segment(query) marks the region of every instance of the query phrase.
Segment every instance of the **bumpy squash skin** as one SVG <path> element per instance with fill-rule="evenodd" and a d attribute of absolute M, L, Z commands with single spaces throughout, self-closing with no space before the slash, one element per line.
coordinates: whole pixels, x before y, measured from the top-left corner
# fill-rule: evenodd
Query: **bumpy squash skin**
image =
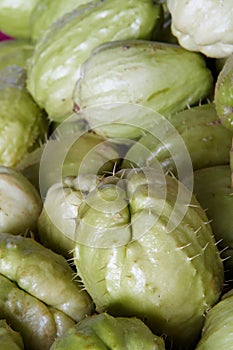
<path fill-rule="evenodd" d="M 146 134 L 142 136 L 137 143 L 132 146 L 126 154 L 122 166 L 124 168 L 130 167 L 130 163 L 139 166 L 156 166 L 156 162 L 160 163 L 164 171 L 170 171 L 177 174 L 177 165 L 179 160 L 180 164 L 185 161 L 184 154 L 180 153 L 178 140 L 182 139 L 191 159 L 193 168 L 195 170 L 211 166 L 221 165 L 225 165 L 229 163 L 229 151 L 231 147 L 233 132 L 224 127 L 218 117 L 214 104 L 204 104 L 202 105 L 193 107 L 177 113 L 169 118 L 169 122 L 176 128 L 167 131 L 161 140 L 156 137 L 161 135 Z"/>
<path fill-rule="evenodd" d="M 193 346 L 199 337 L 205 314 L 209 307 L 218 301 L 223 285 L 223 265 L 214 241 L 207 217 L 194 197 L 189 204 L 179 205 L 175 217 L 179 223 L 170 233 L 166 228 L 176 201 L 178 188 L 178 182 L 174 178 L 166 177 L 166 188 L 157 175 L 152 172 L 151 181 L 149 185 L 141 170 L 125 170 L 118 175 L 108 178 L 92 193 L 87 196 L 86 203 L 80 206 L 79 215 L 77 222 L 77 242 L 74 252 L 75 262 L 78 271 L 99 312 L 106 310 L 112 315 L 123 316 L 136 316 L 142 319 L 156 332 L 167 334 L 177 348 L 184 348 Z M 188 209 L 180 222 L 179 213 L 182 207 Z M 186 188 L 181 187 L 182 194 L 188 194 Z M 167 188 L 167 198 L 163 198 Z"/>
<path fill-rule="evenodd" d="M 219 242 L 218 246 L 221 251 L 222 249 L 222 257 L 224 260 L 225 270 L 229 280 L 233 275 L 233 240 L 232 236 L 233 228 L 232 216 L 233 208 L 233 190 L 231 186 L 231 171 L 228 163 L 227 165 L 209 167 L 198 170 L 194 172 L 194 192 L 201 206 L 206 210 L 206 214 L 210 222 L 215 239 Z"/>
<path fill-rule="evenodd" d="M 202 331 L 202 335 L 200 340 L 197 345 L 196 350 L 227 350 L 232 348 L 233 338 L 232 332 L 233 322 L 232 316 L 233 314 L 233 290 L 228 291 L 230 292 L 225 293 L 221 299 L 207 314 L 205 322 Z"/>
<path fill-rule="evenodd" d="M 28 66 L 28 89 L 36 102 L 46 110 L 52 120 L 60 122 L 64 120 L 73 110 L 73 104 L 72 97 L 74 86 L 80 75 L 80 66 L 86 60 L 92 49 L 101 43 L 114 40 L 133 39 L 149 39 L 156 24 L 159 13 L 159 6 L 154 4 L 153 0 L 129 0 L 126 2 L 123 0 L 94 0 L 86 5 L 82 5 L 73 11 L 63 16 L 57 21 L 41 36 L 36 45 Z"/>
<path fill-rule="evenodd" d="M 93 51 L 81 68 L 81 76 L 74 90 L 74 99 L 75 103 L 81 111 L 93 106 L 115 103 L 127 103 L 138 104 L 150 108 L 163 115 L 168 116 L 187 107 L 187 105 L 192 105 L 207 97 L 211 93 L 213 86 L 213 80 L 211 72 L 206 66 L 205 61 L 201 55 L 187 51 L 180 46 L 145 40 L 121 40 L 123 41 L 111 42 L 100 45 Z M 89 121 L 92 126 L 91 119 Z"/>

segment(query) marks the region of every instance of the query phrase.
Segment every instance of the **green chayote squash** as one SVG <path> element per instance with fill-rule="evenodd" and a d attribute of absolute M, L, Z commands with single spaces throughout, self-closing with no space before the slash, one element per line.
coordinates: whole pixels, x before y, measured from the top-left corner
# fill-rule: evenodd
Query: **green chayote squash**
<path fill-rule="evenodd" d="M 233 239 L 232 235 L 233 229 L 232 215 L 233 211 L 233 189 L 231 185 L 231 171 L 228 163 L 227 165 L 214 166 L 201 169 L 194 172 L 194 192 L 199 202 L 205 210 L 214 234 L 220 250 L 222 250 L 222 256 L 224 259 L 225 269 L 228 276 L 233 276 Z"/>
<path fill-rule="evenodd" d="M 26 350 L 48 350 L 54 341 L 55 337 L 63 335 L 67 329 L 71 327 L 76 322 L 64 313 L 59 319 L 56 315 L 57 311 L 49 307 L 40 300 L 20 288 L 17 284 L 1 274 L 0 275 L 0 317 L 5 319 L 22 337 L 24 344 Z M 0 346 L 1 342 L 2 337 L 0 337 Z M 1 347 L 1 349 L 7 349 Z"/>
<path fill-rule="evenodd" d="M 89 192 L 79 209 L 76 228 L 76 240 L 74 252 L 74 261 L 78 272 L 87 290 L 95 303 L 97 312 L 106 311 L 115 316 L 135 316 L 141 318 L 157 334 L 165 334 L 175 347 L 186 349 L 193 346 L 198 339 L 207 310 L 218 301 L 223 285 L 223 264 L 205 213 L 190 191 L 175 178 L 167 175 L 166 176 L 151 168 L 123 170 L 103 179 L 94 190 Z"/>
<path fill-rule="evenodd" d="M 0 322 L 0 345 L 1 349 L 16 350 L 24 350 L 24 346 L 22 338 L 19 332 L 14 331 L 7 323 L 6 320 L 1 319 Z"/>
<path fill-rule="evenodd" d="M 50 350 L 63 350 L 70 349 L 68 350 L 82 349 L 105 350 L 109 349 L 120 350 L 124 349 L 127 350 L 165 350 L 164 342 L 161 338 L 153 334 L 150 330 L 141 320 L 136 318 L 114 317 L 106 313 L 101 313 L 86 318 L 69 329 L 65 335 L 55 340 Z"/>
<path fill-rule="evenodd" d="M 0 249 L 1 253 L 0 268 L 0 273 L 12 281 L 16 283 L 18 287 L 41 301 L 51 307 L 63 312 L 75 321 L 78 321 L 92 312 L 93 308 L 92 300 L 87 294 L 79 280 L 74 280 L 74 272 L 68 263 L 65 258 L 40 244 L 32 238 L 4 233 L 0 233 Z"/>
<path fill-rule="evenodd" d="M 42 146 L 27 154 L 17 166 L 17 169 L 21 171 L 35 186 L 40 192 L 44 199 L 47 192 L 50 187 L 55 184 L 63 181 L 62 177 L 75 177 L 79 174 L 102 174 L 106 172 L 111 172 L 114 167 L 118 164 L 125 153 L 128 146 L 121 143 L 121 140 L 112 140 L 104 138 L 88 129 L 86 121 L 79 119 L 75 113 L 64 122 L 55 127 L 54 131 L 50 135 L 46 142 Z"/>
<path fill-rule="evenodd" d="M 98 177 L 94 175 L 83 174 L 83 180 L 81 174 L 77 177 L 65 177 L 62 181 L 51 186 L 48 190 L 45 199 L 42 211 L 38 219 L 38 229 L 40 242 L 45 246 L 48 247 L 56 252 L 61 254 L 68 259 L 71 259 L 73 252 L 75 237 L 75 222 L 77 217 L 78 209 L 84 198 L 83 192 L 87 193 L 94 187 L 98 181 Z"/>
<path fill-rule="evenodd" d="M 76 148 L 79 138 L 87 132 L 87 127 L 86 122 L 76 117 L 78 116 L 72 114 L 66 122 L 60 124 L 58 123 L 54 123 L 50 124 L 49 138 L 41 145 L 25 155 L 25 157 L 17 164 L 16 168 L 26 176 L 41 193 L 41 176 L 43 179 L 43 183 L 45 183 L 46 191 L 53 184 L 60 181 L 61 176 L 76 174 L 78 164 L 80 164 L 80 153 L 84 157 L 86 146 L 89 152 L 88 145 L 95 146 L 91 143 L 92 138 L 86 137 L 89 142 L 84 142 L 84 146 L 81 141 L 82 146 Z M 49 154 L 45 162 L 45 168 L 42 172 L 43 165 L 39 166 L 44 157 L 44 153 Z M 93 136 L 93 140 L 96 140 L 100 142 L 101 138 Z M 66 168 L 66 171 L 61 171 L 61 168 Z M 55 160 L 52 165 L 51 164 L 51 160 Z M 40 176 L 40 170 L 43 174 Z M 67 160 L 64 162 L 64 157 Z M 69 152 L 71 156 L 68 156 Z"/>
<path fill-rule="evenodd" d="M 211 72 L 207 67 L 204 58 L 199 54 L 190 52 L 176 45 L 162 43 L 146 40 L 123 40 L 103 44 L 94 49 L 89 57 L 81 67 L 81 75 L 74 89 L 74 97 L 75 107 L 77 111 L 84 112 L 92 107 L 96 107 L 101 106 L 121 103 L 145 106 L 167 117 L 185 108 L 189 105 L 195 104 L 207 97 L 213 89 L 213 80 Z M 109 122 L 116 122 L 120 121 L 120 116 L 111 109 L 113 116 L 110 120 L 108 115 L 103 115 L 97 119 L 96 112 L 91 113 L 86 113 L 87 120 L 92 128 L 96 127 L 97 122 L 104 125 L 95 129 L 110 137 L 116 132 L 110 125 L 107 133 L 105 124 Z M 121 119 L 122 123 L 132 123 L 132 133 L 129 133 L 129 139 L 134 133 L 134 125 L 139 117 L 136 113 L 132 121 L 126 114 Z M 152 115 L 142 120 L 142 128 L 150 127 L 151 119 L 156 118 L 156 114 Z M 120 128 L 124 129 L 124 125 L 120 125 L 118 130 L 119 136 L 123 136 Z M 143 129 L 141 133 L 146 132 Z"/>
<path fill-rule="evenodd" d="M 215 104 L 205 104 L 189 108 L 177 113 L 170 117 L 164 128 L 161 125 L 160 132 L 156 131 L 143 135 L 127 152 L 123 161 L 122 167 L 129 167 L 131 163 L 139 167 L 147 165 L 150 166 L 157 166 L 158 161 L 165 172 L 170 171 L 177 174 L 180 167 L 187 168 L 185 149 L 190 157 L 193 169 L 195 170 L 211 166 L 228 164 L 229 160 L 229 152 L 232 140 L 233 132 L 225 128 L 220 121 L 216 112 Z M 182 150 L 180 141 L 184 142 Z"/>
<path fill-rule="evenodd" d="M 78 122 L 79 123 L 76 113 L 58 126 L 52 134 L 45 145 L 40 161 L 40 183 L 41 193 L 46 192 L 50 186 L 61 181 L 63 177 L 72 176 L 76 176 L 80 174 L 101 174 L 108 171 L 112 171 L 115 163 L 118 163 L 121 156 L 121 152 L 117 142 L 104 138 L 90 131 L 80 131 Z"/>
<path fill-rule="evenodd" d="M 0 30 L 13 37 L 18 38 L 30 38 L 31 34 L 30 23 L 30 19 L 31 13 L 34 7 L 40 0 L 26 0 L 28 1 L 22 0 L 0 0 Z"/>
<path fill-rule="evenodd" d="M 232 326 L 233 328 L 233 290 L 231 290 L 224 294 L 219 302 L 207 313 L 205 322 L 202 331 L 202 335 L 200 340 L 197 345 L 196 350 L 228 350 L 232 349 L 233 339 Z"/>
<path fill-rule="evenodd" d="M 233 54 L 228 57 L 218 75 L 215 87 L 214 97 L 217 111 L 219 117 L 225 127 L 233 131 L 233 84 L 232 80 L 233 72 Z"/>
<path fill-rule="evenodd" d="M 87 58 L 94 47 L 104 42 L 116 40 L 131 39 L 149 39 L 151 36 L 159 15 L 159 6 L 152 0 L 108 0 L 94 0 L 85 5 L 81 5 L 73 11 L 66 14 L 58 19 L 40 38 L 36 43 L 34 52 L 29 61 L 27 86 L 29 91 L 37 103 L 44 108 L 52 120 L 60 122 L 70 115 L 73 109 L 73 103 L 72 98 L 74 86 L 80 75 L 80 66 Z"/>
<path fill-rule="evenodd" d="M 87 4 L 91 0 L 58 0 L 60 1 L 52 0 L 40 0 L 34 7 L 30 17 L 31 37 L 34 42 L 36 42 L 42 34 L 53 22 L 66 13 L 70 12 L 79 6 L 83 4 Z"/>
<path fill-rule="evenodd" d="M 46 113 L 36 104 L 26 87 L 27 74 L 25 69 L 26 61 L 31 54 L 32 50 L 32 46 L 25 41 L 25 45 L 22 41 L 12 41 L 7 44 L 3 44 L 3 49 L 0 55 L 0 102 L 1 106 L 0 115 L 0 164 L 2 165 L 15 167 L 29 151 L 37 147 L 40 142 L 43 142 L 48 131 L 48 122 Z"/>
<path fill-rule="evenodd" d="M 34 187 L 23 174 L 9 167 L 0 166 L 0 208 L 1 206 L 0 215 L 0 232 L 8 232 L 12 234 L 24 234 L 30 230 L 35 232 L 37 227 L 37 221 L 42 209 L 42 201 L 37 190 Z"/>

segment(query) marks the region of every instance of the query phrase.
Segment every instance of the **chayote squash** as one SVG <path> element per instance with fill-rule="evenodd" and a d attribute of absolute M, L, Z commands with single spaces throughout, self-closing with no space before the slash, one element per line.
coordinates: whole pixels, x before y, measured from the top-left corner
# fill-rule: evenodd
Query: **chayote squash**
<path fill-rule="evenodd" d="M 84 198 L 84 194 L 90 191 L 98 183 L 98 178 L 96 175 L 82 174 L 74 178 L 73 176 L 63 178 L 61 182 L 53 185 L 48 189 L 45 199 L 42 211 L 38 219 L 38 228 L 40 243 L 58 253 L 62 254 L 65 258 L 70 259 L 72 258 L 75 239 L 75 222 L 77 217 L 78 209 Z"/>
<path fill-rule="evenodd" d="M 134 317 L 133 318 L 121 317 L 114 317 L 106 313 L 101 313 L 86 318 L 69 329 L 64 336 L 57 338 L 50 349 L 51 350 L 67 350 L 84 349 L 101 350 L 123 350 L 165 350 L 164 342 L 163 339 L 153 334 L 150 330 L 141 320 Z"/>
<path fill-rule="evenodd" d="M 149 39 L 151 36 L 159 15 L 159 5 L 156 5 L 153 0 L 118 0 L 94 0 L 85 5 L 81 5 L 77 8 L 61 17 L 47 30 L 44 33 L 36 43 L 34 52 L 29 61 L 27 86 L 29 91 L 37 103 L 44 108 L 52 120 L 60 122 L 67 118 L 73 110 L 73 103 L 72 98 L 74 86 L 80 75 L 80 66 L 88 57 L 92 49 L 103 42 L 126 39 Z"/>
<path fill-rule="evenodd" d="M 217 165 L 225 165 L 229 163 L 229 151 L 231 147 L 233 132 L 225 128 L 220 121 L 214 104 L 210 103 L 189 108 L 177 113 L 170 117 L 166 124 L 162 125 L 153 131 L 144 135 L 128 150 L 122 164 L 123 169 L 133 165 L 139 166 L 156 166 L 160 165 L 165 172 L 170 171 L 175 174 L 178 174 L 182 168 L 184 174 L 187 169 L 189 164 L 189 157 L 194 170 Z"/>
<path fill-rule="evenodd" d="M 197 103 L 205 98 L 211 93 L 213 86 L 213 77 L 204 60 L 200 54 L 190 52 L 178 46 L 146 40 L 121 40 L 102 44 L 93 50 L 91 54 L 81 67 L 81 75 L 74 89 L 74 95 L 75 109 L 84 113 L 91 127 L 98 132 L 110 137 L 115 134 L 115 127 L 111 127 L 111 123 L 106 133 L 106 123 L 119 122 L 121 114 L 111 108 L 112 104 L 130 104 L 144 106 L 166 117 Z M 141 125 L 142 129 L 151 128 L 153 118 L 159 118 L 155 113 L 140 120 L 140 114 L 135 113 L 132 119 L 125 112 L 121 119 L 122 123 L 132 123 L 132 132 L 127 135 L 134 138 L 134 123 Z M 110 120 L 109 114 L 100 113 L 99 119 L 95 109 L 109 104 L 110 111 L 113 115 Z M 123 136 L 123 124 L 118 128 L 119 136 Z M 141 130 L 142 135 L 146 130 Z M 92 107 L 96 108 L 91 112 Z M 98 121 L 100 126 L 96 125 Z"/>
<path fill-rule="evenodd" d="M 233 211 L 233 189 L 231 183 L 231 172 L 229 164 L 225 165 L 214 166 L 201 169 L 194 172 L 194 192 L 199 202 L 206 211 L 206 214 L 210 222 L 216 241 L 219 241 L 218 246 L 222 253 L 221 255 L 224 260 L 225 270 L 229 280 L 233 275 L 233 239 L 232 235 L 233 229 L 232 215 Z"/>
<path fill-rule="evenodd" d="M 224 126 L 229 129 L 233 131 L 233 84 L 232 80 L 233 74 L 233 54 L 228 57 L 218 75 L 215 87 L 214 96 L 216 108 L 219 118 Z"/>
<path fill-rule="evenodd" d="M 27 74 L 25 69 L 26 61 L 31 55 L 33 48 L 27 41 L 20 41 L 12 40 L 12 41 L 0 43 L 1 52 L 0 57 L 0 102 L 1 106 L 0 115 L 1 128 L 0 131 L 0 164 L 2 165 L 15 167 L 23 158 L 26 154 L 37 147 L 45 138 L 48 131 L 48 123 L 47 114 L 36 104 L 26 87 Z"/>
<path fill-rule="evenodd" d="M 43 198 L 50 186 L 56 183 L 61 182 L 63 177 L 72 176 L 74 177 L 80 174 L 102 174 L 111 171 L 122 156 L 122 152 L 120 148 L 121 144 L 114 142 L 110 139 L 105 138 L 85 128 L 82 129 L 82 123 L 80 126 L 80 121 L 76 114 L 72 114 L 67 120 L 59 125 L 50 136 L 48 140 L 43 147 L 41 156 L 38 161 L 39 163 L 40 191 Z"/>
<path fill-rule="evenodd" d="M 29 39 L 31 35 L 30 20 L 31 13 L 34 7 L 40 0 L 0 0 L 0 30 L 13 37 L 18 38 L 22 38 Z"/>
<path fill-rule="evenodd" d="M 151 168 L 136 168 L 123 170 L 103 179 L 94 190 L 89 192 L 79 209 L 76 230 L 76 241 L 74 251 L 74 262 L 86 289 L 93 299 L 97 312 L 106 311 L 115 316 L 135 316 L 140 318 L 157 334 L 165 334 L 170 341 L 174 344 L 174 348 L 192 348 L 198 340 L 207 310 L 218 301 L 223 287 L 223 265 L 208 220 L 204 211 L 188 189 L 173 177 L 162 174 Z"/>
<path fill-rule="evenodd" d="M 6 320 L 22 337 L 25 349 L 26 350 L 48 350 L 54 341 L 55 337 L 63 335 L 67 329 L 71 327 L 76 322 L 72 319 L 64 313 L 60 312 L 60 317 L 56 317 L 59 311 L 49 307 L 40 300 L 20 288 L 17 284 L 1 274 L 0 275 L 0 317 Z M 0 339 L 0 346 L 1 342 L 2 337 Z"/>
<path fill-rule="evenodd" d="M 233 51 L 233 9 L 231 0 L 220 1 L 218 0 L 188 0 L 167 0 L 167 5 L 172 17 L 172 22 L 171 26 L 172 32 L 179 42 L 181 46 L 189 50 L 195 51 L 199 51 L 209 57 L 216 58 L 228 57 Z"/>
<path fill-rule="evenodd" d="M 88 314 L 91 314 L 93 310 L 93 304 L 91 299 L 83 287 L 78 278 L 74 280 L 74 272 L 64 257 L 43 246 L 32 238 L 18 235 L 13 235 L 6 233 L 0 233 L 0 248 L 1 252 L 0 269 L 0 273 L 12 281 L 16 283 L 18 287 L 38 299 L 45 304 L 62 312 L 77 322 Z"/>
<path fill-rule="evenodd" d="M 0 232 L 7 232 L 13 234 L 24 234 L 30 231 L 35 232 L 37 228 L 37 222 L 42 209 L 42 201 L 38 192 L 23 174 L 10 167 L 0 166 L 0 208 L 1 206 L 0 215 Z"/>
<path fill-rule="evenodd" d="M 224 294 L 219 302 L 207 313 L 205 322 L 202 331 L 202 335 L 200 340 L 197 345 L 196 350 L 228 350 L 232 349 L 233 339 L 232 326 L 233 328 L 233 317 L 232 319 L 233 311 L 233 289 Z"/>
<path fill-rule="evenodd" d="M 87 4 L 91 0 L 58 0 L 60 1 L 54 0 L 40 0 L 34 7 L 30 17 L 31 36 L 32 42 L 36 42 L 45 30 L 50 27 L 51 24 L 66 13 L 73 11 L 77 7 L 84 4 Z"/>

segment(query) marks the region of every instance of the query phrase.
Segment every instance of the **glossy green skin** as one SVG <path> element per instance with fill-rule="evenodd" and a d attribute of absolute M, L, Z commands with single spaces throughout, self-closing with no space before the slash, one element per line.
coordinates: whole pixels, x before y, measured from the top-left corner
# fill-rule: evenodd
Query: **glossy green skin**
<path fill-rule="evenodd" d="M 177 199 L 178 183 L 176 179 L 169 176 L 160 179 L 159 175 L 150 170 L 148 174 L 149 184 L 142 171 L 137 169 L 118 173 L 113 177 L 106 178 L 97 188 L 95 192 L 90 192 L 85 201 L 80 207 L 76 230 L 77 236 L 77 242 L 74 252 L 74 261 L 87 290 L 94 300 L 98 312 L 107 311 L 114 316 L 136 316 L 144 320 L 156 334 L 166 334 L 175 346 L 183 348 L 192 346 L 199 337 L 205 313 L 218 299 L 223 286 L 223 267 L 206 215 L 193 196 L 189 204 L 178 204 L 178 212 L 174 208 Z M 176 226 L 168 232 L 166 228 L 174 210 Z M 180 184 L 179 189 L 183 196 L 190 195 L 189 190 Z M 183 217 L 179 219 L 179 213 L 182 208 L 186 210 Z M 165 192 L 167 197 L 163 198 Z"/>
<path fill-rule="evenodd" d="M 197 345 L 196 350 L 227 350 L 232 349 L 233 339 L 232 329 L 233 325 L 233 300 L 232 289 L 231 291 L 223 295 L 222 299 L 208 312 L 204 325 L 202 332 L 202 337 Z"/>
<path fill-rule="evenodd" d="M 121 349 L 130 350 L 165 350 L 165 348 L 163 340 L 152 333 L 141 320 L 134 318 L 113 317 L 104 312 L 100 314 L 88 317 L 73 327 L 62 337 L 56 340 L 55 341 L 50 350 L 58 350 L 67 349 L 72 350 L 79 349 L 108 350 L 106 349 L 123 350 Z"/>
<path fill-rule="evenodd" d="M 194 173 L 194 192 L 198 200 L 204 209 L 206 209 L 206 214 L 209 219 L 212 229 L 217 241 L 219 241 L 218 246 L 220 250 L 223 250 L 222 255 L 223 258 L 228 258 L 224 262 L 226 271 L 233 275 L 233 238 L 232 234 L 233 230 L 232 214 L 233 210 L 233 190 L 231 187 L 231 173 L 229 165 L 215 166 L 199 170 Z"/>
<path fill-rule="evenodd" d="M 35 233 L 37 227 L 37 221 L 42 209 L 42 201 L 38 192 L 26 177 L 16 170 L 9 167 L 0 166 L 0 199 L 1 203 L 0 220 L 0 232 L 7 232 L 13 234 L 24 234 L 30 230 Z"/>
<path fill-rule="evenodd" d="M 120 103 L 124 103 L 140 105 L 150 108 L 165 116 L 169 116 L 183 109 L 200 101 L 210 94 L 213 86 L 213 80 L 211 72 L 206 66 L 204 59 L 199 54 L 187 51 L 176 45 L 172 45 L 168 44 L 145 40 L 122 40 L 124 41 L 112 42 L 100 46 L 93 50 L 87 61 L 82 65 L 81 72 L 81 76 L 74 90 L 74 99 L 76 106 L 83 112 L 90 107 L 107 104 Z M 96 120 L 95 112 L 94 114 L 86 117 L 89 123 L 93 128 Z M 125 114 L 122 118 L 122 123 L 129 122 L 133 123 L 137 121 L 137 114 L 132 121 Z M 153 124 L 149 117 L 146 124 L 142 124 L 141 127 L 153 128 Z M 111 128 L 110 127 L 106 136 L 113 137 Z M 118 114 L 111 121 L 119 121 L 119 115 Z M 110 121 L 103 116 L 102 123 L 106 123 Z M 98 128 L 98 132 L 104 131 L 105 125 L 101 128 Z M 142 133 L 148 130 L 141 130 Z"/>
<path fill-rule="evenodd" d="M 76 177 L 64 177 L 62 181 L 51 186 L 48 190 L 44 203 L 43 208 L 38 220 L 38 229 L 40 242 L 45 246 L 62 255 L 67 259 L 71 259 L 73 255 L 73 251 L 75 239 L 75 235 L 76 219 L 80 204 L 81 204 L 85 197 L 85 194 L 95 187 L 99 180 L 99 177 L 95 175 L 81 174 Z"/>
<path fill-rule="evenodd" d="M 71 259 L 74 244 L 75 234 L 75 219 L 77 215 L 78 208 L 82 200 L 82 195 L 74 188 L 60 184 L 54 184 L 49 188 L 44 202 L 43 209 L 38 220 L 38 230 L 40 242 L 45 246 L 62 255 L 67 259 Z"/>
<path fill-rule="evenodd" d="M 1 233 L 0 238 L 1 259 L 0 264 L 0 273 L 16 283 L 19 287 L 46 304 L 66 314 L 75 321 L 78 321 L 87 315 L 92 313 L 93 307 L 92 301 L 79 281 L 74 279 L 74 273 L 66 260 L 62 256 L 55 253 L 51 250 L 46 248 L 41 244 L 30 238 Z"/>
<path fill-rule="evenodd" d="M 228 164 L 229 160 L 229 151 L 231 147 L 233 132 L 225 128 L 221 123 L 217 115 L 214 104 L 204 104 L 204 105 L 193 107 L 180 112 L 170 117 L 169 120 L 175 128 L 174 132 L 170 134 L 171 130 L 166 131 L 162 138 L 162 143 L 154 134 L 149 134 L 142 136 L 140 140 L 131 147 L 127 153 L 123 162 L 122 167 L 126 168 L 131 164 L 136 164 L 140 167 L 145 165 L 156 166 L 156 162 L 160 163 L 164 171 L 168 171 L 177 172 L 177 164 L 182 164 L 182 155 L 179 150 L 178 135 L 180 135 L 189 154 L 192 162 L 193 169 L 196 170 L 210 166 Z"/>
<path fill-rule="evenodd" d="M 31 59 L 28 66 L 28 88 L 37 103 L 45 109 L 52 120 L 60 122 L 64 120 L 73 110 L 73 103 L 72 98 L 74 86 L 80 75 L 80 66 L 88 57 L 92 49 L 103 42 L 126 39 L 149 39 L 151 35 L 157 20 L 159 12 L 159 6 L 154 4 L 153 0 L 129 0 L 126 2 L 123 0 L 94 0 L 57 20 L 54 24 L 38 41 Z"/>
<path fill-rule="evenodd" d="M 68 316 L 63 312 L 58 310 L 58 309 L 52 307 L 48 307 L 48 308 L 50 312 L 53 316 L 56 326 L 56 337 L 59 337 L 64 335 L 66 331 L 76 323 L 73 319 Z"/>
<path fill-rule="evenodd" d="M 1 94 L 0 98 L 1 106 L 0 118 L 2 127 L 0 136 L 1 142 L 0 153 L 1 165 L 16 166 L 28 152 L 38 145 L 38 142 L 43 141 L 48 129 L 48 123 L 45 112 L 41 110 L 26 90 L 26 62 L 33 52 L 33 45 L 29 40 L 23 39 L 17 39 L 0 42 L 0 88 Z"/>
<path fill-rule="evenodd" d="M 30 17 L 31 23 L 31 37 L 34 42 L 36 42 L 45 30 L 56 20 L 60 17 L 67 13 L 73 11 L 77 7 L 83 4 L 87 4 L 91 0 L 68 0 L 70 1 L 62 0 L 58 1 L 54 0 L 40 0 L 36 5 L 33 10 Z"/>
<path fill-rule="evenodd" d="M 1 125 L 0 132 L 0 164 L 7 166 L 16 166 L 28 152 L 35 148 L 44 139 L 48 129 L 48 121 L 45 113 L 35 102 L 29 93 L 26 88 L 26 73 L 23 67 L 17 65 L 17 63 L 5 67 L 5 68 L 0 71 L 0 103 L 1 107 L 0 114 L 0 121 Z"/>
<path fill-rule="evenodd" d="M 0 30 L 13 37 L 18 38 L 30 38 L 31 33 L 30 24 L 30 16 L 33 9 L 36 4 L 37 4 L 38 0 L 32 0 L 28 1 L 20 0 L 1 0 L 0 5 Z"/>
<path fill-rule="evenodd" d="M 16 283 L 12 282 L 0 273 L 0 317 L 5 320 L 17 331 L 21 334 L 24 344 L 26 350 L 48 350 L 53 342 L 55 337 L 59 335 L 64 334 L 67 329 L 74 325 L 74 321 L 65 315 L 62 322 L 58 325 L 59 331 L 57 330 L 57 326 L 54 314 L 45 304 L 30 294 L 19 288 Z"/>
<path fill-rule="evenodd" d="M 224 64 L 218 76 L 215 88 L 214 98 L 217 112 L 222 123 L 227 129 L 233 130 L 233 54 L 228 57 L 228 58 Z"/>
<path fill-rule="evenodd" d="M 14 350 L 24 350 L 24 346 L 22 338 L 20 334 L 12 329 L 7 323 L 5 320 L 0 320 L 0 345 L 1 349 Z"/>
<path fill-rule="evenodd" d="M 101 178 L 101 174 L 96 176 L 94 172 L 89 174 L 88 173 L 80 174 L 77 177 L 69 176 L 63 178 L 62 182 L 54 184 L 48 189 L 45 199 L 42 211 L 38 219 L 38 230 L 40 242 L 45 246 L 62 255 L 67 259 L 71 259 L 73 255 L 73 250 L 75 242 L 75 234 L 76 220 L 79 208 L 87 193 L 94 189 Z M 53 210 L 55 206 L 57 210 Z"/>

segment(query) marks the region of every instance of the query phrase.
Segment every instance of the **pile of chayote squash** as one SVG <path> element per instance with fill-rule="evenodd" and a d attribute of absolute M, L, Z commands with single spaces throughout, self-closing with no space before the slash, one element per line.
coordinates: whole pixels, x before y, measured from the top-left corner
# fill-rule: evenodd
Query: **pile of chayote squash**
<path fill-rule="evenodd" d="M 210 350 L 233 350 L 233 70 L 233 9 L 231 1 L 177 0 L 1 0 L 0 5 L 0 29 L 2 36 L 0 43 L 0 349 L 17 350 Z"/>

